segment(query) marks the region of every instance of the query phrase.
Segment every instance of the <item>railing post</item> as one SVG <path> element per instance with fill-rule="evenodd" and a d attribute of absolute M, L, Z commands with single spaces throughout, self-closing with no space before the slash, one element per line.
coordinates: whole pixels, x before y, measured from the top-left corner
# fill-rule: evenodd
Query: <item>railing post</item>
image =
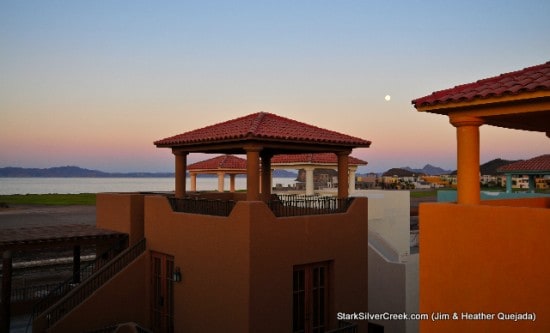
<path fill-rule="evenodd" d="M 11 298 L 12 270 L 12 256 L 11 251 L 3 251 L 2 274 L 2 286 L 0 322 L 1 321 L 0 333 L 9 333 L 10 329 L 10 320 L 11 312 L 10 314 Z"/>

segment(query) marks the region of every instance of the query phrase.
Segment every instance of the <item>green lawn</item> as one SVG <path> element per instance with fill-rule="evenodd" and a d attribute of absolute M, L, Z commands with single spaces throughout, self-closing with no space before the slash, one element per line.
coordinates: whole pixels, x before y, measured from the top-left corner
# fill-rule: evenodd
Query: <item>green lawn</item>
<path fill-rule="evenodd" d="M 80 194 L 37 194 L 15 195 L 0 195 L 0 206 L 5 205 L 27 204 L 31 205 L 95 205 L 96 201 L 96 193 L 82 193 Z"/>

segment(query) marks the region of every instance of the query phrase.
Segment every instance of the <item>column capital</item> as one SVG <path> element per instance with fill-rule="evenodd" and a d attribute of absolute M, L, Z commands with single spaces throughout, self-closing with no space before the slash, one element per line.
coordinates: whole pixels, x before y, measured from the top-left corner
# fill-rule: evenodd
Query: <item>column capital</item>
<path fill-rule="evenodd" d="M 334 153 L 338 156 L 348 156 L 350 155 L 352 151 L 350 150 L 345 150 L 343 151 L 339 151 Z"/>
<path fill-rule="evenodd" d="M 477 117 L 470 116 L 456 115 L 449 115 L 449 120 L 451 124 L 455 127 L 470 126 L 478 126 L 478 127 L 484 124 L 483 120 Z"/>
<path fill-rule="evenodd" d="M 262 146 L 252 145 L 246 145 L 242 148 L 247 152 L 261 152 L 263 148 Z"/>
<path fill-rule="evenodd" d="M 179 156 L 185 156 L 189 154 L 189 152 L 180 150 L 177 150 L 173 149 L 172 152 L 174 155 Z"/>

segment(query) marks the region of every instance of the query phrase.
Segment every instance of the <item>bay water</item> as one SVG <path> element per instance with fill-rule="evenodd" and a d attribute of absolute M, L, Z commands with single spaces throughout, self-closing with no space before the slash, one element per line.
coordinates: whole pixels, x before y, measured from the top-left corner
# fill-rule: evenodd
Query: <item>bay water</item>
<path fill-rule="evenodd" d="M 165 192 L 174 191 L 175 186 L 175 182 L 174 178 L 74 178 L 55 178 L 23 177 L 21 178 L 0 178 L 0 195 L 19 194 L 47 194 L 51 193 L 66 194 L 109 192 Z M 197 191 L 217 190 L 218 186 L 218 179 L 214 177 L 197 177 Z M 284 187 L 295 184 L 295 178 L 273 178 L 272 182 L 274 186 L 279 183 Z M 238 176 L 235 180 L 235 186 L 236 190 L 246 190 L 246 178 Z M 229 190 L 230 183 L 229 176 L 224 179 L 225 191 Z M 190 179 L 187 177 L 186 186 L 189 191 Z"/>

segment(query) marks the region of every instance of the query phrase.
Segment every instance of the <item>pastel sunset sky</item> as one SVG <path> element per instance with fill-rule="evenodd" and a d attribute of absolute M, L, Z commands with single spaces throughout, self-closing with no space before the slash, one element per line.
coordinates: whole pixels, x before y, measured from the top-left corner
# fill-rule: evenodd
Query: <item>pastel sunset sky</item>
<path fill-rule="evenodd" d="M 264 111 L 373 141 L 371 148 L 355 150 L 352 155 L 368 161 L 369 165 L 360 171 L 382 172 L 392 167 L 421 167 L 428 163 L 448 169 L 456 169 L 455 129 L 448 123 L 448 117 L 416 112 L 410 101 L 442 89 L 550 61 L 550 0 L 376 1 L 141 1 L 137 0 L 103 1 L 32 1 L 0 0 L 0 166 L 45 167 L 73 165 L 106 171 L 173 171 L 174 158 L 169 150 L 156 148 L 152 141 L 259 111 Z M 481 163 L 495 158 L 526 159 L 550 152 L 550 140 L 545 134 L 481 126 Z M 210 156 L 190 155 L 189 161 L 193 162 Z"/>

